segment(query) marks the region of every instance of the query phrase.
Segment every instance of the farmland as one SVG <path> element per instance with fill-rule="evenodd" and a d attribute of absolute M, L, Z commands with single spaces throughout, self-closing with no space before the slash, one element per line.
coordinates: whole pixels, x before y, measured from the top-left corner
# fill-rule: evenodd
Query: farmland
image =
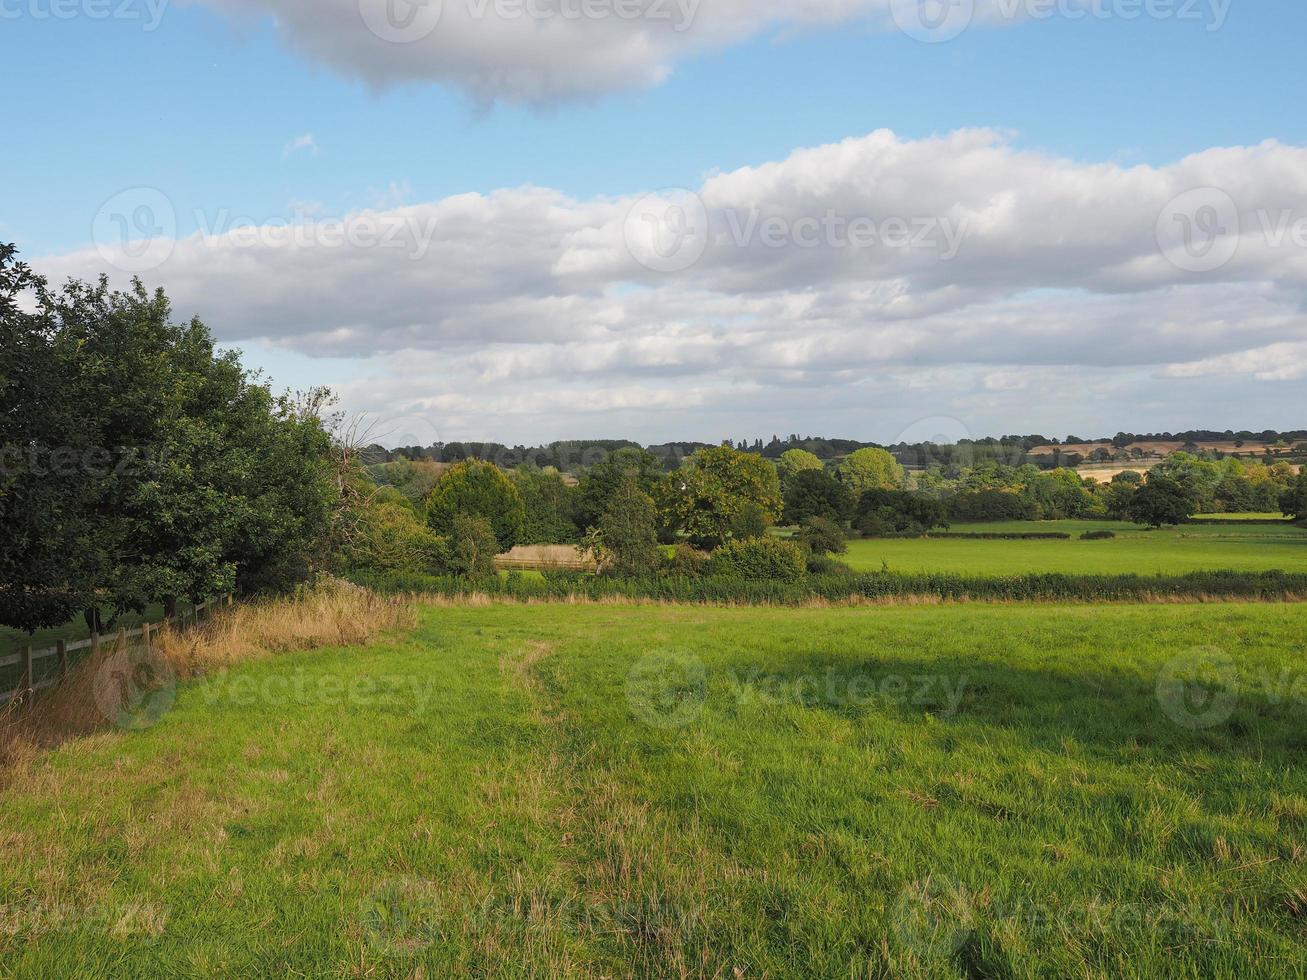
<path fill-rule="evenodd" d="M 1307 900 L 1307 777 L 1295 761 L 1303 749 L 1302 606 L 954 607 L 887 610 L 799 610 L 542 606 L 426 607 L 417 630 L 372 646 L 287 655 L 181 685 L 174 708 L 153 726 L 74 741 L 15 772 L 2 793 L 0 974 L 13 975 L 707 976 L 1288 975 L 1307 969 L 1301 928 Z M 1225 675 L 1223 694 L 1195 706 L 1173 685 L 1199 656 Z"/>
<path fill-rule="evenodd" d="M 1193 525 L 1152 531 L 1119 522 L 1101 521 L 1051 521 L 1047 522 L 999 522 L 951 527 L 952 532 L 1009 534 L 1060 532 L 1074 535 L 1071 540 L 992 540 L 953 538 L 909 539 L 872 539 L 849 541 L 849 554 L 842 559 L 857 571 L 877 571 L 886 566 L 893 571 L 1010 575 L 1031 572 L 1059 572 L 1071 574 L 1174 574 L 1210 570 L 1257 571 L 1307 571 L 1307 530 L 1291 525 L 1243 525 L 1230 521 L 1231 526 Z M 1079 534 L 1099 530 L 1114 531 L 1114 539 L 1081 541 Z"/>

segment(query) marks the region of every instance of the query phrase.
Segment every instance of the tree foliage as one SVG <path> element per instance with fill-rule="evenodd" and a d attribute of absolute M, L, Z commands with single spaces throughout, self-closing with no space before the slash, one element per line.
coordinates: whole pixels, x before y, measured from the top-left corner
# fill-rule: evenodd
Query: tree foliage
<path fill-rule="evenodd" d="M 786 483 L 784 493 L 784 519 L 787 524 L 800 524 L 813 517 L 820 517 L 839 522 L 849 521 L 854 505 L 854 497 L 847 487 L 830 473 L 822 469 L 808 469 L 800 471 Z"/>
<path fill-rule="evenodd" d="M 286 587 L 309 573 L 322 558 L 339 495 L 332 443 L 320 413 L 329 400 L 321 391 L 299 400 L 278 396 L 241 366 L 235 353 L 218 354 L 208 330 L 199 319 L 176 325 L 163 291 L 149 293 L 138 280 L 128 291 L 112 291 L 103 277 L 96 285 L 72 281 L 56 292 L 15 264 L 11 249 L 0 255 L 6 359 L 4 370 L 4 448 L 21 448 L 26 464 L 4 475 L 3 504 L 7 527 L 46 527 L 44 543 L 22 533 L 6 544 L 0 604 L 6 623 L 26 628 L 65 622 L 72 604 L 138 611 L 150 603 L 204 598 L 236 589 L 247 591 Z M 36 312 L 24 315 L 12 300 L 14 287 L 26 287 L 34 297 Z"/>
<path fill-rule="evenodd" d="M 605 570 L 613 574 L 628 577 L 638 577 L 655 574 L 660 564 L 655 505 L 651 497 L 639 488 L 635 472 L 631 470 L 624 475 L 599 523 L 599 538 L 602 544 L 602 556 Z"/>
<path fill-rule="evenodd" d="M 1138 488 L 1131 499 L 1127 513 L 1131 520 L 1154 527 L 1159 527 L 1169 524 L 1176 525 L 1184 523 L 1194 514 L 1196 505 L 1193 493 L 1176 478 L 1153 471 L 1143 485 Z"/>
<path fill-rule="evenodd" d="M 493 464 L 474 460 L 466 460 L 453 466 L 442 476 L 427 501 L 428 524 L 438 533 L 448 535 L 453 534 L 455 520 L 460 514 L 484 517 L 489 523 L 501 552 L 509 550 L 519 542 L 525 518 L 525 508 L 520 493 L 512 481 Z"/>
<path fill-rule="evenodd" d="M 764 523 L 769 526 L 779 518 L 782 510 L 779 481 L 774 465 L 758 455 L 722 446 L 703 449 L 695 453 L 681 470 L 671 474 L 659 493 L 659 502 L 665 513 L 667 523 L 685 534 L 696 547 L 713 548 L 730 539 L 747 505 L 756 505 Z"/>
<path fill-rule="evenodd" d="M 904 469 L 887 450 L 876 448 L 864 448 L 853 452 L 840 463 L 836 471 L 837 477 L 857 500 L 866 490 L 879 488 L 888 489 L 898 489 L 903 485 L 905 477 Z"/>

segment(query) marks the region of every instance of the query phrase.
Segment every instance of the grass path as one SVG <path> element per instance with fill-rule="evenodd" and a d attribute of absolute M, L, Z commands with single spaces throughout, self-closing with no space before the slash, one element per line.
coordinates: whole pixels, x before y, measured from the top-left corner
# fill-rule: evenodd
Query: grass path
<path fill-rule="evenodd" d="M 1307 969 L 1307 778 L 1301 605 L 1214 607 L 952 607 L 869 610 L 793 610 L 599 606 L 427 608 L 418 631 L 389 645 L 281 657 L 180 688 L 174 708 L 152 727 L 67 743 L 0 791 L 0 975 L 327 976 L 1287 976 Z M 1236 660 L 1240 692 L 1235 702 L 1157 700 L 1159 671 L 1200 654 L 1221 668 L 1217 646 Z"/>

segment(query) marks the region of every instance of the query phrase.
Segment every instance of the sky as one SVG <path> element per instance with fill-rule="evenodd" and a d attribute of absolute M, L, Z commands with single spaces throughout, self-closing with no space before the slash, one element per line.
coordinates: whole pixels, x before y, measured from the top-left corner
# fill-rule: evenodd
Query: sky
<path fill-rule="evenodd" d="M 1300 428 L 1307 385 L 1307 124 L 1300 68 L 1307 4 L 1282 0 L 315 0 L 0 0 L 0 74 L 12 101 L 0 171 L 0 236 L 51 279 L 98 277 L 165 287 L 179 318 L 196 315 L 279 387 L 331 386 L 377 440 L 393 444 L 472 440 L 531 443 L 567 438 L 712 441 L 804 433 L 887 442 L 1022 433 L 1097 435 L 1197 428 Z"/>

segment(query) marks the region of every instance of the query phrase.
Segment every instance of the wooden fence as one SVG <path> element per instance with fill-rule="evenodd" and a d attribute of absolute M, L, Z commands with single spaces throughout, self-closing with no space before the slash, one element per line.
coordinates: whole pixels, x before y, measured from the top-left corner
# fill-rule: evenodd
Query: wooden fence
<path fill-rule="evenodd" d="M 113 647 L 125 647 L 129 642 L 139 639 L 143 646 L 149 647 L 151 633 L 164 625 L 146 623 L 134 629 L 121 629 L 112 634 L 93 634 L 90 638 L 74 641 L 59 640 L 55 646 L 34 650 L 31 645 L 25 645 L 18 654 L 0 657 L 0 670 L 17 665 L 21 667 L 19 687 L 7 692 L 0 692 L 0 707 L 18 697 L 51 687 L 66 677 L 73 661 L 88 653 L 95 654 L 106 643 Z M 192 625 L 207 617 L 214 605 L 231 605 L 232 599 L 230 595 L 220 600 L 206 600 L 194 606 L 189 614 L 180 611 L 173 623 L 184 628 L 189 617 Z M 35 664 L 53 657 L 58 659 L 58 668 L 52 675 L 37 681 Z"/>

